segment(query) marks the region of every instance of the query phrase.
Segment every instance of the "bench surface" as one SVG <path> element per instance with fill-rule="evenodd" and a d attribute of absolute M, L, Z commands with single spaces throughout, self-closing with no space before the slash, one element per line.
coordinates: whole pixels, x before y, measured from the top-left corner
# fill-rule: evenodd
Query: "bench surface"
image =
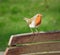
<path fill-rule="evenodd" d="M 38 33 L 28 33 L 22 34 L 12 35 L 10 38 L 8 45 L 10 47 L 7 47 L 5 52 L 4 55 L 60 55 L 60 32 L 59 31 L 57 32 L 46 32 L 40 33 L 42 32 Z"/>

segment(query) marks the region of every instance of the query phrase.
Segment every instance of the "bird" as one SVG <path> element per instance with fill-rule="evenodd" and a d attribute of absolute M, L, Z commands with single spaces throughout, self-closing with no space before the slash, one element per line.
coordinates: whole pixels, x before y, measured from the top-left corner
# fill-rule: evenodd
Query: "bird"
<path fill-rule="evenodd" d="M 38 28 L 41 23 L 42 19 L 42 14 L 37 14 L 31 18 L 24 18 L 24 19 L 27 23 L 30 28 L 31 31 L 33 32 L 32 28 L 35 28 L 35 31 L 38 32 Z"/>

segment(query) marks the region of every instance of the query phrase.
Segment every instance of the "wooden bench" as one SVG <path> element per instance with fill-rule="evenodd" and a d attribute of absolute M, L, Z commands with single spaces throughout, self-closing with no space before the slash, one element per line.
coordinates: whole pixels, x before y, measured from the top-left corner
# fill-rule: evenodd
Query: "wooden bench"
<path fill-rule="evenodd" d="M 59 31 L 57 32 L 51 32 L 37 33 L 32 34 L 34 33 L 28 33 L 22 34 L 12 35 L 10 38 L 8 45 L 8 47 L 7 47 L 5 52 L 4 55 L 60 55 L 60 32 Z"/>

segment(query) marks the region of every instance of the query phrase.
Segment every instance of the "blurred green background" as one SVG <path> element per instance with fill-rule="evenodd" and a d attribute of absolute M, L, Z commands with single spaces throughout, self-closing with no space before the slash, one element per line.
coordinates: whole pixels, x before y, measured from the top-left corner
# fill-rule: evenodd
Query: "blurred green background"
<path fill-rule="evenodd" d="M 29 32 L 27 33 L 31 32 L 25 21 L 22 19 L 25 17 L 31 18 L 33 16 L 38 13 L 41 13 L 43 15 L 42 22 L 39 28 L 39 31 L 56 31 L 60 30 L 60 0 L 0 0 L 0 50 L 3 50 L 1 51 L 5 50 L 5 49 L 8 45 L 7 46 L 8 42 L 8 41 L 11 35 L 16 34 L 26 33 Z"/>

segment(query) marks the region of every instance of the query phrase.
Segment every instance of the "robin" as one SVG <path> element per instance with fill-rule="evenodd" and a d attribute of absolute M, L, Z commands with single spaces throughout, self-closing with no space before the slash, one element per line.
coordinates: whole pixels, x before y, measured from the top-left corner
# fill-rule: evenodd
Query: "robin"
<path fill-rule="evenodd" d="M 26 18 L 23 19 L 26 21 L 30 28 L 33 33 L 32 27 L 33 29 L 34 27 L 37 33 L 38 31 L 38 27 L 41 23 L 42 15 L 40 14 L 36 14 L 36 15 L 31 18 L 32 19 Z"/>

